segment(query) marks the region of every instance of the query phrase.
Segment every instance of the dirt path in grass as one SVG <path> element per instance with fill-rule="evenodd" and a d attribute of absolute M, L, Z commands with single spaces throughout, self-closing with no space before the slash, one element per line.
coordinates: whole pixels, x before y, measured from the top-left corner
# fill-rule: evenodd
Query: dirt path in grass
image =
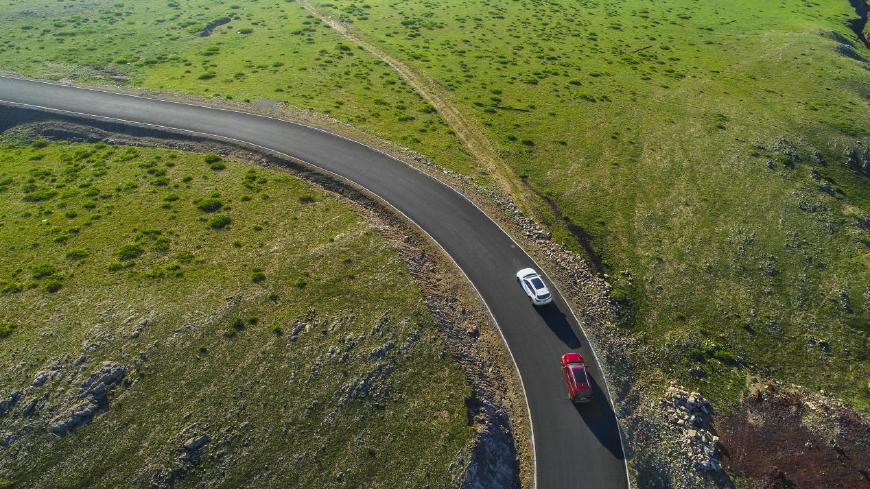
<path fill-rule="evenodd" d="M 342 36 L 361 47 L 371 54 L 389 65 L 422 97 L 435 108 L 444 121 L 455 133 L 471 156 L 483 165 L 483 169 L 493 177 L 497 185 L 511 196 L 519 206 L 526 207 L 530 202 L 534 202 L 535 196 L 518 182 L 508 164 L 500 157 L 480 126 L 470 117 L 466 115 L 448 92 L 438 82 L 389 54 L 353 31 L 352 27 L 318 10 L 307 1 L 300 1 L 301 5 L 311 14 L 329 26 Z"/>
<path fill-rule="evenodd" d="M 396 58 L 354 32 L 353 27 L 318 10 L 306 0 L 301 0 L 300 4 L 312 15 L 319 19 L 345 38 L 361 47 L 371 54 L 389 65 L 423 98 L 434 107 L 445 122 L 455 133 L 471 156 L 480 163 L 493 178 L 501 190 L 511 197 L 517 206 L 528 216 L 534 216 L 537 221 L 547 221 L 539 214 L 540 209 L 547 208 L 552 212 L 555 220 L 562 223 L 580 244 L 583 249 L 586 259 L 592 263 L 596 273 L 604 273 L 600 255 L 593 248 L 591 234 L 563 215 L 553 199 L 544 197 L 526 181 L 517 177 L 508 164 L 500 157 L 483 130 L 474 119 L 467 115 L 453 99 L 449 92 L 437 81 Z"/>

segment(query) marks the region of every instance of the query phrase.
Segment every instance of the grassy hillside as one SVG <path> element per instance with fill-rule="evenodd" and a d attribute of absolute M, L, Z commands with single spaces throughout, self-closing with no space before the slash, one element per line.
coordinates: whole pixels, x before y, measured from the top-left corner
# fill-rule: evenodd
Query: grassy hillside
<path fill-rule="evenodd" d="M 437 159 L 441 164 L 466 173 L 474 173 L 467 154 L 435 112 L 387 66 L 345 41 L 324 24 L 309 16 L 297 3 L 248 0 L 241 2 L 198 0 L 187 2 L 152 0 L 121 3 L 109 0 L 92 0 L 85 2 L 58 2 L 54 0 L 28 0 L 21 2 L 5 1 L 0 9 L 0 21 L 5 27 L 0 34 L 0 70 L 17 72 L 33 77 L 117 84 L 156 90 L 182 92 L 207 97 L 227 98 L 270 106 L 279 103 L 327 114 Z"/>
<path fill-rule="evenodd" d="M 613 287 L 625 330 L 649 346 L 650 358 L 639 359 L 653 381 L 677 380 L 704 393 L 726 415 L 755 377 L 780 379 L 826 392 L 867 413 L 870 408 L 868 341 L 870 318 L 870 172 L 870 86 L 867 68 L 870 52 L 846 26 L 856 15 L 848 0 L 802 1 L 633 0 L 531 1 L 458 0 L 383 2 L 353 0 L 317 0 L 310 3 L 349 23 L 369 41 L 440 82 L 479 124 L 515 173 L 585 233 Z M 440 164 L 477 177 L 479 172 L 442 121 L 388 68 L 304 13 L 297 2 L 137 2 L 126 5 L 100 0 L 83 3 L 33 1 L 9 3 L 0 15 L 0 68 L 37 76 L 117 83 L 253 101 L 275 100 L 328 113 L 433 157 Z M 584 249 L 564 225 L 554 221 L 554 236 L 579 251 Z M 231 19 L 201 36 L 209 21 Z"/>
<path fill-rule="evenodd" d="M 465 397 L 471 392 L 459 367 L 450 358 L 417 289 L 396 252 L 349 205 L 285 173 L 192 153 L 155 149 L 38 142 L 29 147 L 0 146 L 0 371 L 1 477 L 21 487 L 125 487 L 129 486 L 234 487 L 247 483 L 258 487 L 447 487 L 461 475 L 463 464 L 452 464 L 468 449 L 474 433 L 466 424 Z"/>
<path fill-rule="evenodd" d="M 411 1 L 396 3 L 333 0 L 315 2 L 321 9 L 343 18 L 371 40 L 444 83 L 471 114 L 483 123 L 505 158 L 539 192 L 551 198 L 566 216 L 587 232 L 615 286 L 614 296 L 625 305 L 624 325 L 654 346 L 668 376 L 700 388 L 724 407 L 737 400 L 749 375 L 773 376 L 834 393 L 863 410 L 870 409 L 867 346 L 870 317 L 870 255 L 867 250 L 870 191 L 867 179 L 845 165 L 847 148 L 863 152 L 870 134 L 867 63 L 857 60 L 870 55 L 845 25 L 856 15 L 846 0 L 765 2 L 749 1 L 595 1 L 569 2 Z M 557 229 L 555 234 L 571 242 L 565 230 Z"/>

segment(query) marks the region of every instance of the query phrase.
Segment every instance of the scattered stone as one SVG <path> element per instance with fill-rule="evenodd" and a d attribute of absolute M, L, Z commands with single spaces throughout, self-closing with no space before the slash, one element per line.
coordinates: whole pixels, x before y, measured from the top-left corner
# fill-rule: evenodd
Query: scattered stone
<path fill-rule="evenodd" d="M 25 416 L 29 416 L 35 413 L 39 403 L 40 399 L 38 398 L 34 398 L 25 404 L 22 409 L 22 414 Z"/>
<path fill-rule="evenodd" d="M 41 371 L 37 374 L 32 383 L 32 387 L 38 387 L 43 385 L 49 378 L 50 372 Z"/>
<path fill-rule="evenodd" d="M 138 338 L 144 330 L 150 323 L 150 320 L 146 318 L 146 319 L 141 320 L 131 334 L 131 338 Z"/>
<path fill-rule="evenodd" d="M 395 341 L 389 340 L 388 342 L 381 346 L 372 350 L 369 356 L 369 360 L 377 360 L 381 359 L 389 353 L 393 349 L 395 345 Z"/>
<path fill-rule="evenodd" d="M 712 432 L 712 406 L 700 393 L 694 392 L 690 393 L 675 385 L 671 385 L 660 403 L 665 411 L 665 417 L 681 431 L 683 451 L 697 472 L 718 472 L 721 468 L 718 438 Z"/>
<path fill-rule="evenodd" d="M 82 401 L 67 412 L 53 419 L 50 423 L 50 428 L 51 432 L 58 436 L 63 436 L 78 427 L 90 423 L 98 407 L 91 399 Z"/>
<path fill-rule="evenodd" d="M 195 464 L 199 462 L 201 458 L 201 449 L 210 441 L 210 437 L 206 434 L 203 435 L 192 437 L 185 441 L 182 447 L 182 453 L 180 457 L 181 460 Z"/>
<path fill-rule="evenodd" d="M 845 151 L 844 155 L 845 159 L 844 164 L 848 169 L 856 173 L 865 177 L 870 177 L 870 146 L 865 146 L 859 141 L 855 147 L 849 148 Z"/>
<path fill-rule="evenodd" d="M 50 425 L 50 431 L 58 436 L 63 436 L 71 431 L 92 421 L 97 412 L 108 408 L 108 395 L 111 391 L 123 378 L 126 372 L 126 366 L 106 361 L 102 365 L 100 369 L 92 374 L 88 378 L 81 386 L 81 390 L 79 394 L 80 401 L 51 420 Z"/>
<path fill-rule="evenodd" d="M 102 402 L 106 397 L 109 390 L 119 383 L 126 373 L 126 367 L 123 365 L 105 361 L 100 369 L 89 377 L 82 385 L 82 389 L 80 397 L 90 397 L 96 402 Z"/>
<path fill-rule="evenodd" d="M 10 397 L 4 400 L 0 401 L 0 416 L 4 415 L 4 414 L 18 402 L 22 395 L 21 391 L 13 391 L 10 396 Z"/>

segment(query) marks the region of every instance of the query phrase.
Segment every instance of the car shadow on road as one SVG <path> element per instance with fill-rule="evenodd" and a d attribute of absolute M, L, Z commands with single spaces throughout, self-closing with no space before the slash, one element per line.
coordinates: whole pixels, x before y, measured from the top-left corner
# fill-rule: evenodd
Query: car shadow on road
<path fill-rule="evenodd" d="M 620 435 L 614 412 L 606 396 L 594 378 L 590 376 L 590 381 L 594 396 L 593 401 L 585 404 L 576 404 L 575 407 L 589 428 L 603 446 L 617 459 L 624 459 Z"/>
<path fill-rule="evenodd" d="M 545 306 L 536 308 L 538 313 L 555 335 L 568 346 L 569 349 L 575 349 L 579 348 L 581 344 L 565 315 L 555 304 L 550 304 Z"/>

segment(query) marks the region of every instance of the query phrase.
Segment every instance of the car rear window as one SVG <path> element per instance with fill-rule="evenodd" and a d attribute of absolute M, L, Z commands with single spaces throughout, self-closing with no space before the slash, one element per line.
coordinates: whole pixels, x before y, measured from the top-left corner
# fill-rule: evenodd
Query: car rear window
<path fill-rule="evenodd" d="M 588 380 L 586 374 L 585 369 L 581 367 L 575 367 L 571 369 L 571 371 L 575 381 L 575 384 L 579 386 L 584 386 L 588 384 Z"/>

